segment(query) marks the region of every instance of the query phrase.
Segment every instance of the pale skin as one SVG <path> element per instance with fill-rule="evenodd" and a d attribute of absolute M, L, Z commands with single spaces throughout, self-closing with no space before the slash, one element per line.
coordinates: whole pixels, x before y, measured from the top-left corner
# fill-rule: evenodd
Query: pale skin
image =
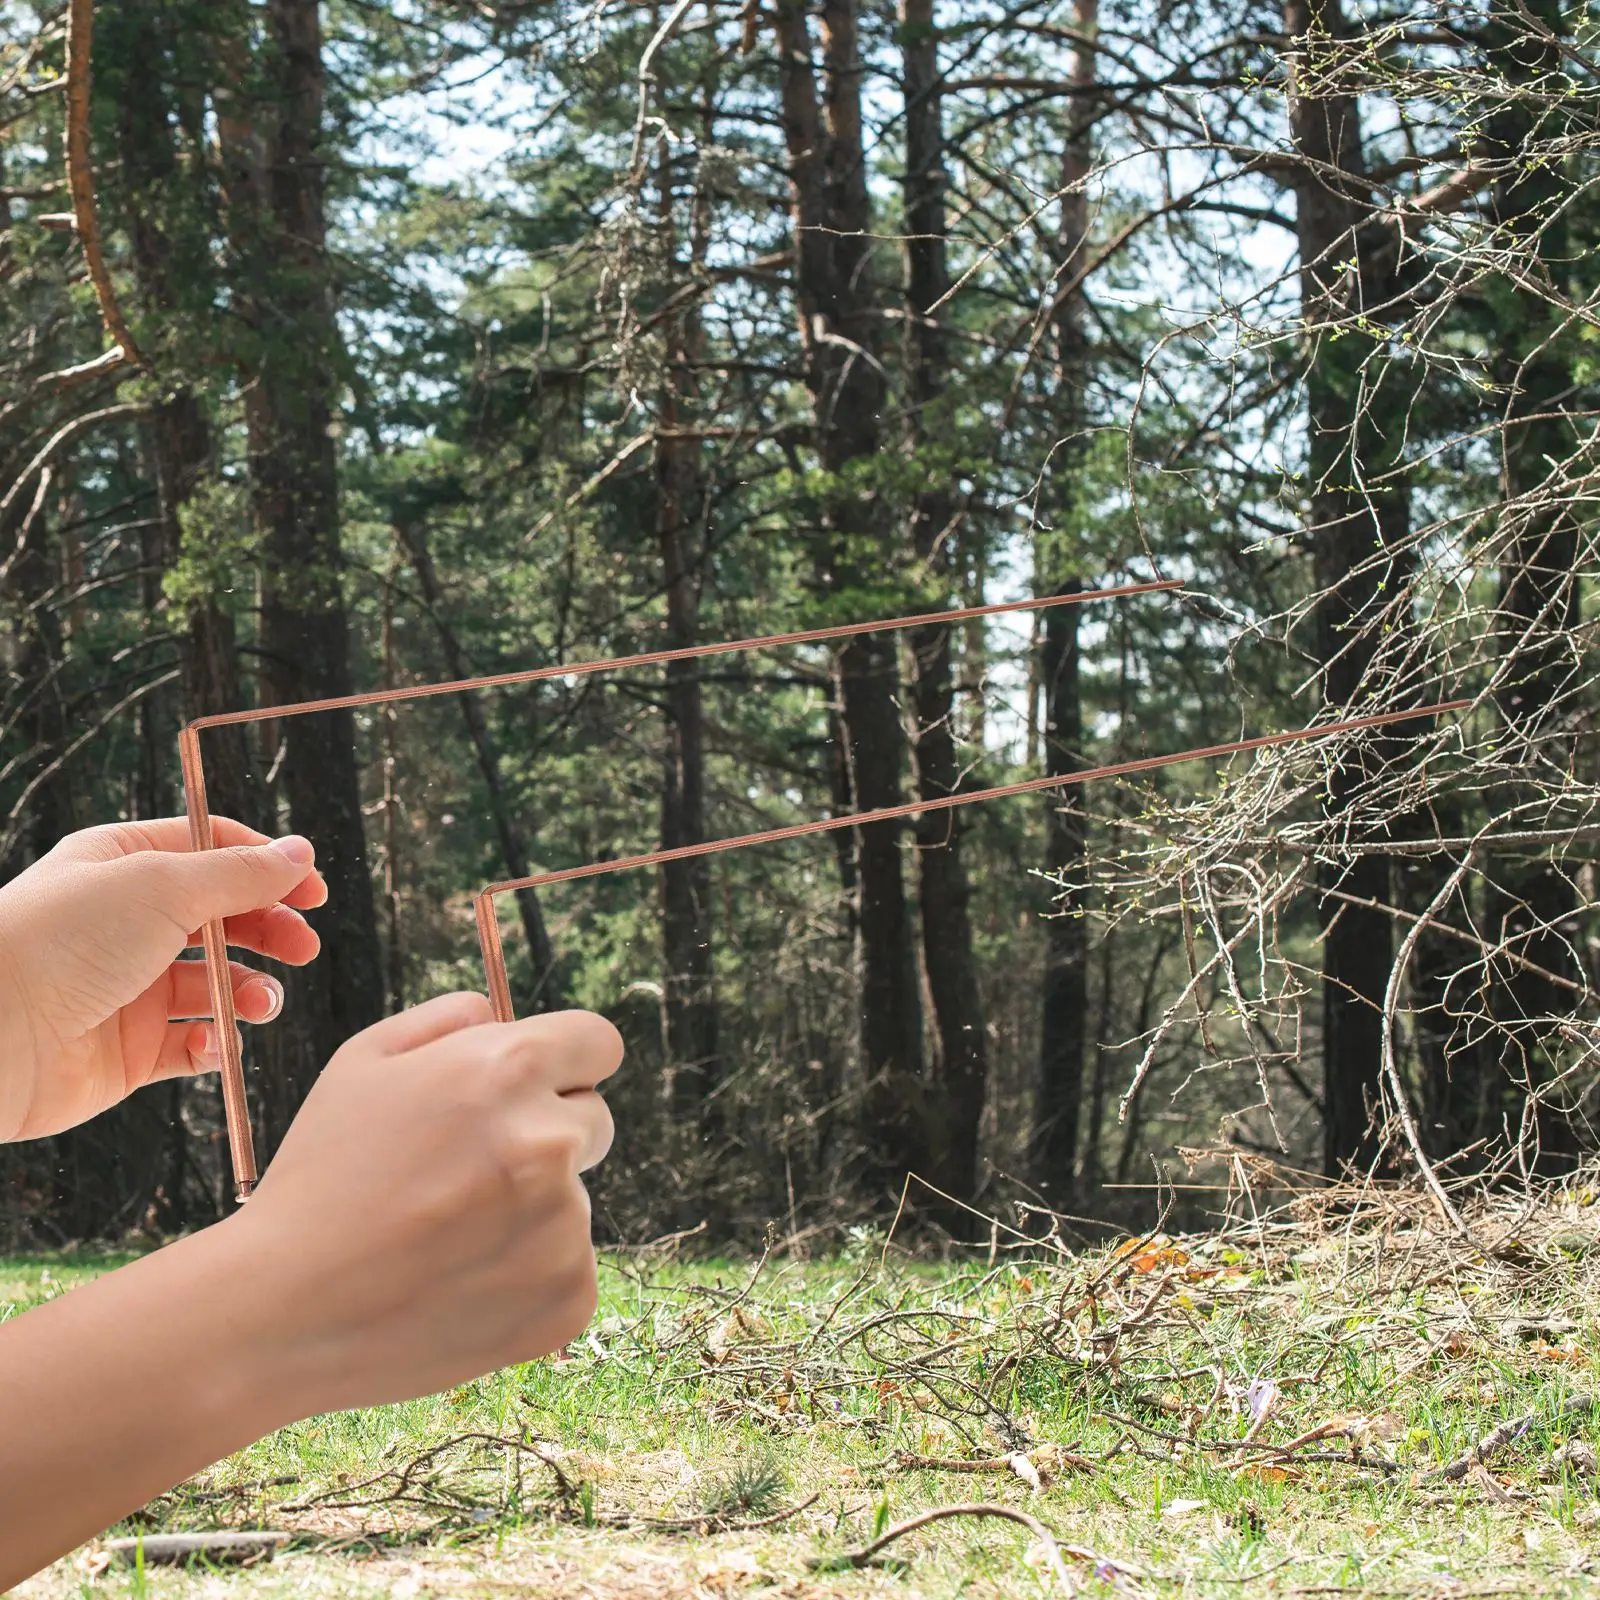
<path fill-rule="evenodd" d="M 596 1089 L 621 1063 L 621 1039 L 605 1020 L 576 1011 L 497 1025 L 483 996 L 454 993 L 388 1019 L 350 1040 L 327 1066 L 248 1205 L 233 1217 L 0 1326 L 0 1592 L 51 1562 L 177 1482 L 278 1427 L 307 1416 L 424 1395 L 559 1348 L 587 1325 L 597 1299 L 588 1200 L 580 1175 L 605 1156 L 612 1120 Z M 68 839 L 0 892 L 0 1139 L 39 1137 L 85 1120 L 150 1082 L 216 1067 L 202 964 L 179 959 L 203 921 L 223 917 L 231 945 L 294 965 L 315 959 L 318 939 L 301 914 L 327 898 L 306 840 L 275 842 L 218 817 L 216 852 L 189 855 L 187 824 L 174 820 L 95 829 Z M 275 981 L 236 963 L 232 983 L 241 1019 L 267 1023 L 283 1003 Z"/>

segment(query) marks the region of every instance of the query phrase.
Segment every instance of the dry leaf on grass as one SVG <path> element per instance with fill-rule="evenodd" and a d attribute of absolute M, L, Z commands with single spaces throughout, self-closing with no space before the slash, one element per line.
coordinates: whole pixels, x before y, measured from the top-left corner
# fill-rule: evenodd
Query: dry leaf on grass
<path fill-rule="evenodd" d="M 1242 1481 L 1267 1482 L 1299 1482 L 1305 1480 L 1304 1470 L 1291 1465 L 1268 1462 L 1247 1462 L 1234 1469 L 1234 1476 Z"/>

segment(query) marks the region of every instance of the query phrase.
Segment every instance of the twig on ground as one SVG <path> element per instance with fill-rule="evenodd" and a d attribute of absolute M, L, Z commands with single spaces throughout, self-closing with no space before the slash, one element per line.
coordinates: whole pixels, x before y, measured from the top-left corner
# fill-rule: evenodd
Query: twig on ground
<path fill-rule="evenodd" d="M 903 1470 L 920 1470 L 940 1472 L 981 1474 L 994 1473 L 1017 1473 L 1015 1463 L 1017 1454 L 978 1458 L 935 1457 L 905 1452 L 896 1452 L 894 1463 Z M 1048 1471 L 1069 1470 L 1092 1471 L 1094 1464 L 1088 1457 L 1066 1451 L 1050 1451 L 1044 1464 Z M 1034 1463 L 1036 1471 L 1040 1464 Z"/>
<path fill-rule="evenodd" d="M 597 1516 L 594 1520 L 600 1525 L 617 1528 L 644 1527 L 659 1531 L 710 1532 L 744 1532 L 775 1526 L 800 1514 L 815 1504 L 822 1496 L 818 1492 L 781 1511 L 757 1519 L 733 1520 L 711 1512 L 684 1518 L 662 1518 L 630 1513 L 613 1513 Z"/>
<path fill-rule="evenodd" d="M 938 1521 L 962 1517 L 1006 1519 L 1027 1529 L 1039 1543 L 1054 1576 L 1068 1594 L 1077 1594 L 1077 1587 L 1063 1560 L 1063 1554 L 1092 1567 L 1098 1576 L 1111 1580 L 1141 1576 L 1140 1569 L 1078 1546 L 1061 1544 L 1037 1518 L 1011 1507 L 988 1503 L 968 1503 L 939 1507 L 892 1526 L 865 1547 L 829 1558 L 820 1558 L 811 1564 L 816 1571 L 839 1566 L 858 1568 L 869 1564 L 879 1552 L 901 1537 Z"/>
<path fill-rule="evenodd" d="M 361 1509 L 379 1505 L 412 1501 L 407 1492 L 418 1472 L 449 1450 L 463 1444 L 476 1443 L 532 1456 L 553 1473 L 560 1496 L 569 1502 L 577 1498 L 579 1490 L 544 1443 L 483 1432 L 468 1432 L 453 1436 L 421 1452 L 402 1465 L 394 1467 L 354 1484 L 344 1485 L 274 1507 L 275 1514 L 303 1512 L 312 1509 Z M 395 1485 L 390 1493 L 365 1499 L 339 1499 L 381 1484 L 392 1479 Z M 456 1510 L 472 1509 L 467 1505 L 452 1505 L 446 1502 L 427 1501 L 422 1503 L 445 1505 Z"/>
<path fill-rule="evenodd" d="M 1500 1423 L 1473 1446 L 1450 1463 L 1424 1476 L 1420 1482 L 1458 1481 L 1466 1477 L 1475 1465 L 1485 1464 L 1502 1449 L 1519 1439 L 1542 1420 L 1554 1424 L 1591 1414 L 1597 1407 L 1596 1397 L 1582 1396 L 1568 1402 L 1553 1414 L 1529 1411 Z"/>

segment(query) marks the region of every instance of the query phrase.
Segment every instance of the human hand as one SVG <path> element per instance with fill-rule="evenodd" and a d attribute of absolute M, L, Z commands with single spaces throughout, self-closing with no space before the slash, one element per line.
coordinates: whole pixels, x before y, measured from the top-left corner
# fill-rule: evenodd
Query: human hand
<path fill-rule="evenodd" d="M 497 1025 L 481 996 L 451 995 L 388 1019 L 347 1042 L 320 1076 L 255 1195 L 240 1212 L 0 1325 L 0 1590 L 10 1586 L 203 1467 L 283 1425 L 316 1413 L 416 1397 L 556 1349 L 580 1333 L 596 1305 L 595 1264 L 581 1172 L 603 1156 L 612 1138 L 609 1111 L 594 1090 L 619 1064 L 621 1039 L 600 1017 L 572 1012 Z"/>
<path fill-rule="evenodd" d="M 482 995 L 454 993 L 387 1019 L 350 1040 L 324 1069 L 247 1206 L 206 1235 L 241 1269 L 229 1274 L 231 1303 L 243 1305 L 275 1380 L 274 1426 L 322 1411 L 370 1406 L 428 1394 L 557 1349 L 581 1332 L 594 1312 L 596 1288 L 589 1201 L 579 1174 L 601 1161 L 612 1141 L 612 1116 L 595 1088 L 621 1064 L 622 1042 L 614 1027 L 594 1014 L 568 1011 L 499 1025 Z"/>
<path fill-rule="evenodd" d="M 110 825 L 72 834 L 0 891 L 0 1141 L 47 1136 L 87 1120 L 147 1083 L 218 1067 L 217 1042 L 212 1024 L 189 1020 L 212 1014 L 204 962 L 178 960 L 206 921 L 223 919 L 229 944 L 296 966 L 314 959 L 319 938 L 299 913 L 327 900 L 308 840 L 291 838 L 274 842 L 226 818 L 212 819 L 216 850 L 192 853 L 184 819 Z M 235 1007 L 242 1021 L 268 1022 L 282 1006 L 282 990 L 274 978 L 232 962 Z"/>

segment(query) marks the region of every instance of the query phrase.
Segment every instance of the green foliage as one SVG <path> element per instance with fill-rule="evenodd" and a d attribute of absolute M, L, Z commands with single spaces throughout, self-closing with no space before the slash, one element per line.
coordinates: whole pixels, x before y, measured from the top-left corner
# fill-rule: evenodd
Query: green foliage
<path fill-rule="evenodd" d="M 238 594 L 241 578 L 248 575 L 255 562 L 258 538 L 250 510 L 248 485 L 236 476 L 217 474 L 198 481 L 178 514 L 182 538 L 179 556 L 170 563 L 162 581 L 163 596 L 180 616 L 201 605 L 215 603 L 231 610 L 244 610 L 244 600 Z"/>
<path fill-rule="evenodd" d="M 1315 490 L 1383 479 L 1369 500 L 1410 514 L 1406 568 L 1381 576 L 1387 646 L 1471 691 L 1497 680 L 1483 616 L 1497 594 L 1505 412 L 1528 357 L 1561 416 L 1512 462 L 1536 489 L 1561 454 L 1588 449 L 1595 280 L 1588 67 L 1566 56 L 1559 96 L 1521 107 L 1490 36 L 1427 40 L 1374 13 L 1303 57 L 1299 89 L 1356 82 L 1373 228 L 1388 227 L 1446 159 L 1520 114 L 1536 150 L 1519 182 L 1564 197 L 1531 279 L 1496 241 L 1533 239 L 1534 222 L 1495 223 L 1507 182 L 1407 235 L 1393 296 L 1351 278 L 1349 239 L 1329 258 L 1354 298 L 1326 328 L 1307 328 L 1297 276 L 1288 63 L 1271 7 L 1101 5 L 1084 253 L 1064 260 L 1062 149 L 1089 94 L 1057 92 L 1076 68 L 1072 18 L 939 8 L 950 283 L 937 392 L 919 410 L 905 297 L 903 31 L 885 12 L 861 9 L 873 345 L 884 389 L 875 451 L 824 467 L 796 284 L 782 68 L 769 19 L 697 11 L 659 51 L 635 168 L 638 60 L 659 21 L 642 9 L 328 2 L 315 156 L 323 213 L 274 230 L 270 142 L 299 117 L 265 13 L 241 0 L 131 0 L 98 10 L 93 164 L 112 280 L 150 367 L 115 392 L 146 411 L 93 430 L 58 461 L 32 573 L 4 596 L 0 872 L 14 872 L 68 824 L 177 804 L 174 730 L 191 713 L 198 623 L 228 623 L 240 703 L 275 693 L 257 603 L 269 591 L 319 600 L 349 628 L 351 687 L 397 686 L 651 650 L 666 639 L 660 450 L 651 435 L 672 413 L 700 483 L 689 535 L 700 638 L 732 637 L 1164 573 L 1195 592 L 1086 609 L 1078 633 L 1083 762 L 1092 766 L 1305 723 L 1322 705 L 1314 621 Z M 721 857 L 708 869 L 728 1119 L 716 1149 L 668 1119 L 660 881 L 637 871 L 545 895 L 562 997 L 617 1016 L 638 1062 L 599 1209 L 619 1232 L 667 1232 L 719 1181 L 721 1222 L 753 1241 L 774 1216 L 824 1227 L 896 1198 L 853 1190 L 861 1089 L 848 862 L 824 841 Z M 1081 1173 L 1131 1178 L 1213 1133 L 1264 1084 L 1293 1107 L 1283 1131 L 1252 1110 L 1232 1130 L 1317 1161 L 1319 942 L 1327 908 L 1302 892 L 1254 939 L 1261 961 L 1195 991 L 1193 860 L 1257 791 L 1207 763 L 1083 791 L 1089 852 L 1077 906 L 1090 931 Z M 371 880 L 393 914 L 400 999 L 481 981 L 467 897 L 505 874 L 508 823 L 537 871 L 645 852 L 659 843 L 670 721 L 668 680 L 643 668 L 610 680 L 553 678 L 480 698 L 485 748 L 451 699 L 357 724 Z M 36 222 L 63 209 L 61 96 L 6 97 L 0 167 L 0 460 L 19 472 L 55 426 L 110 395 L 92 387 L 33 397 L 41 376 L 102 353 L 106 337 L 71 234 Z M 997 1184 L 1024 1177 L 1040 1053 L 1048 802 L 988 804 L 963 813 L 963 852 L 991 1064 L 982 1151 Z M 720 837 L 820 816 L 837 805 L 831 656 L 798 649 L 706 664 L 705 834 Z M 1041 752 L 1040 654 L 1026 618 L 962 630 L 953 650 L 957 763 L 972 786 L 1035 776 Z M 339 559 L 268 572 L 259 491 L 315 425 L 337 440 Z M 1334 779 L 1306 757 L 1266 834 L 1219 872 L 1285 872 L 1277 840 L 1317 819 Z M 264 815 L 286 822 L 292 785 L 265 737 L 242 748 Z M 923 564 L 908 533 L 930 488 L 950 501 L 943 564 Z M 1113 1109 L 1167 1013 L 1181 1016 L 1124 1123 Z M 161 480 L 161 432 L 187 404 L 199 420 L 180 471 Z M 3 14 L 3 77 L 45 12 L 12 5 Z M 511 905 L 505 929 L 518 999 L 537 982 Z M 251 430 L 264 382 L 282 399 L 278 439 Z M 1352 428 L 1307 422 L 1308 404 L 1365 411 Z M 1242 1018 L 1276 992 L 1272 1046 Z M 1475 791 L 1452 826 L 1469 833 L 1495 806 Z M 38 88 L 62 68 L 55 35 L 38 55 Z M 439 587 L 424 595 L 411 547 L 427 550 Z M 201 1087 L 186 1108 L 198 1129 L 217 1113 Z M 1234 877 L 1213 930 L 1243 914 Z M 1147 1203 L 1122 1190 L 1094 1197 L 1101 1211 Z M 1405 1029 L 1407 1083 L 1426 1075 Z M 1170 848 L 1165 878 L 1139 852 Z"/>
<path fill-rule="evenodd" d="M 789 1473 L 777 1451 L 770 1449 L 740 1459 L 706 1484 L 701 1503 L 707 1517 L 716 1521 L 759 1520 L 778 1510 L 789 1490 Z"/>

